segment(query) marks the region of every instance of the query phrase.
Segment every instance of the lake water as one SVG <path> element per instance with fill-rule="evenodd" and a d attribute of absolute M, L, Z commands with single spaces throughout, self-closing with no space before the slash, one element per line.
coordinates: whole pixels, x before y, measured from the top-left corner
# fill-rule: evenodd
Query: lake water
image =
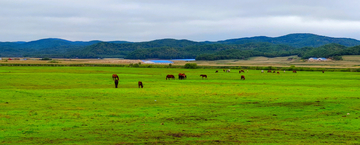
<path fill-rule="evenodd" d="M 195 61 L 195 59 L 172 59 L 170 60 L 143 60 L 141 61 L 146 62 L 161 63 L 173 63 L 173 61 Z"/>
<path fill-rule="evenodd" d="M 173 61 L 195 61 L 195 59 L 170 59 Z"/>

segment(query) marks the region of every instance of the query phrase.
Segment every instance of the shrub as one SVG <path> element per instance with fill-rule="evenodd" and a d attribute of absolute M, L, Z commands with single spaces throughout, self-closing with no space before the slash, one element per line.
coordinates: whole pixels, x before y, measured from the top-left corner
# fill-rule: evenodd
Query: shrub
<path fill-rule="evenodd" d="M 196 69 L 197 68 L 197 64 L 195 63 L 186 63 L 184 67 L 187 69 Z"/>
<path fill-rule="evenodd" d="M 132 66 L 134 67 L 138 67 L 141 66 L 137 63 L 136 63 Z"/>
<path fill-rule="evenodd" d="M 48 57 L 43 57 L 45 58 L 41 58 L 41 60 L 52 60 L 52 59 Z"/>
<path fill-rule="evenodd" d="M 333 56 L 332 59 L 335 60 L 343 60 L 342 56 Z"/>

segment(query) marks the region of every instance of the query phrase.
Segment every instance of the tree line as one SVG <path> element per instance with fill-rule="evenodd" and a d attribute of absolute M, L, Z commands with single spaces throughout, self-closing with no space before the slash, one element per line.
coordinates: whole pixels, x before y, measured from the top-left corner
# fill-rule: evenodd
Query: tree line
<path fill-rule="evenodd" d="M 133 59 L 148 59 L 152 58 L 165 59 L 185 59 L 194 58 L 197 60 L 211 60 L 234 59 L 247 59 L 254 56 L 277 57 L 296 55 L 305 59 L 312 57 L 319 57 L 332 58 L 340 61 L 342 55 L 360 55 L 360 45 L 356 46 L 346 46 L 334 43 L 324 45 L 317 47 L 309 47 L 309 46 L 300 48 L 283 44 L 277 44 L 266 42 L 253 42 L 236 44 L 230 43 L 192 42 L 194 41 L 183 40 L 165 39 L 156 41 L 133 43 L 119 43 L 101 42 L 97 43 L 93 42 L 85 46 L 84 44 L 75 45 L 71 45 L 63 41 L 59 42 L 58 45 L 46 45 L 41 48 L 36 47 L 41 44 L 29 44 L 26 46 L 13 48 L 13 43 L 0 43 L 0 54 L 4 57 L 10 56 L 25 57 L 38 57 L 42 58 L 46 57 L 53 58 L 103 58 L 107 57 Z"/>

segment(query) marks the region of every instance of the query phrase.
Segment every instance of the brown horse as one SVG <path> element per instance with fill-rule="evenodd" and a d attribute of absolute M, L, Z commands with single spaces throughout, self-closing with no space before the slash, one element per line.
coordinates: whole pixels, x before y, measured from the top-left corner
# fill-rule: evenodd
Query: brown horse
<path fill-rule="evenodd" d="M 274 74 L 276 71 L 273 71 Z"/>
<path fill-rule="evenodd" d="M 117 74 L 113 74 L 112 76 L 113 80 L 117 80 L 115 79 L 119 80 L 119 78 Z"/>
<path fill-rule="evenodd" d="M 241 71 L 238 72 L 241 73 Z"/>
<path fill-rule="evenodd" d="M 324 73 L 324 70 L 322 70 L 322 73 Z"/>
<path fill-rule="evenodd" d="M 293 70 L 293 73 L 297 73 L 297 71 L 295 70 Z"/>
<path fill-rule="evenodd" d="M 223 72 L 225 72 L 225 69 L 223 69 Z"/>
<path fill-rule="evenodd" d="M 241 80 L 245 80 L 245 76 L 243 75 L 241 75 Z"/>
<path fill-rule="evenodd" d="M 173 78 L 171 79 L 175 79 L 175 76 L 173 75 L 167 75 L 166 77 L 166 81 L 169 77 L 169 79 Z"/>
<path fill-rule="evenodd" d="M 217 69 L 215 73 L 218 73 L 218 71 Z"/>
<path fill-rule="evenodd" d="M 269 70 L 266 72 L 270 73 L 273 71 Z"/>
<path fill-rule="evenodd" d="M 204 76 L 207 80 L 207 75 L 202 74 L 199 76 L 201 76 L 203 80 Z"/>
<path fill-rule="evenodd" d="M 186 75 L 183 73 L 179 73 L 178 76 L 180 80 L 185 79 L 186 79 Z"/>
<path fill-rule="evenodd" d="M 138 85 L 139 89 L 140 87 L 143 88 L 143 85 L 141 81 L 138 82 Z"/>
<path fill-rule="evenodd" d="M 278 71 L 277 74 L 280 74 Z"/>
<path fill-rule="evenodd" d="M 245 73 L 244 70 L 239 70 L 244 73 Z"/>
<path fill-rule="evenodd" d="M 113 81 L 114 79 L 115 84 L 115 88 L 118 88 L 118 84 L 119 78 L 117 74 L 113 74 L 112 77 Z"/>

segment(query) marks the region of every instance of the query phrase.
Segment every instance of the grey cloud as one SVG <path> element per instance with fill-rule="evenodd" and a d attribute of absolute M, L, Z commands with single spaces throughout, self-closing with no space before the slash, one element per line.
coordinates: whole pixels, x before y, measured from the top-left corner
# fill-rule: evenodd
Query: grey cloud
<path fill-rule="evenodd" d="M 0 25 L 0 41 L 16 41 L 23 40 L 27 41 L 50 37 L 55 37 L 73 40 L 115 40 L 142 41 L 165 38 L 189 39 L 198 41 L 209 40 L 216 40 L 240 37 L 246 37 L 262 35 L 273 36 L 278 36 L 296 32 L 299 33 L 314 33 L 324 35 L 343 37 L 352 37 L 360 40 L 358 25 L 360 21 L 360 13 L 357 13 L 357 7 L 360 3 L 360 1 L 352 0 L 344 0 L 340 1 L 336 0 L 270 0 L 225 0 L 221 1 L 217 0 L 182 0 L 180 1 L 168 0 L 64 0 L 60 1 L 56 0 L 39 0 L 35 1 L 23 0 L 12 0 L 10 1 L 0 1 L 0 19 L 2 23 Z"/>

